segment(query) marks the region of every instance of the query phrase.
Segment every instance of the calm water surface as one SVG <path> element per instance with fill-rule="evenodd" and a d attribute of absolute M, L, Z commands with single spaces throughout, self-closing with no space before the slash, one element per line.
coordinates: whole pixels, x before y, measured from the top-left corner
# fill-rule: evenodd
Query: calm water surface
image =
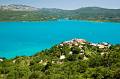
<path fill-rule="evenodd" d="M 40 51 L 46 48 L 50 48 L 52 46 L 61 42 L 75 38 L 81 38 L 91 42 L 108 42 L 114 44 L 120 44 L 120 23 L 114 23 L 102 22 L 104 23 L 98 22 L 78 21 L 73 21 L 61 20 L 63 21 L 59 21 L 41 22 L 1 22 L 0 25 L 0 57 L 12 58 L 16 56 L 30 56 L 34 54 L 36 54 L 36 52 Z"/>

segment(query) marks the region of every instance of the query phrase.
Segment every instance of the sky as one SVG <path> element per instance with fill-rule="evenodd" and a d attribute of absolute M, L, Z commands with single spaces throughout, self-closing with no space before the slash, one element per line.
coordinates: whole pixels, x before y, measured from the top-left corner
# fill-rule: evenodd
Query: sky
<path fill-rule="evenodd" d="M 76 9 L 83 7 L 100 7 L 105 8 L 118 9 L 119 8 L 120 10 L 120 0 L 0 0 L 0 5 L 11 4 L 22 4 L 31 6 L 39 8 L 52 8 L 67 9 L 69 10 Z"/>

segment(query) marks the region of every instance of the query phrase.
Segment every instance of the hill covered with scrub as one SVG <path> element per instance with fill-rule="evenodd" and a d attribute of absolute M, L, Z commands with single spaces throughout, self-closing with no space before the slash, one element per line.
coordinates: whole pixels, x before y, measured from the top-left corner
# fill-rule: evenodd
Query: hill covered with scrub
<path fill-rule="evenodd" d="M 50 48 L 37 53 L 36 55 L 32 56 L 23 56 L 17 57 L 13 59 L 0 59 L 0 79 L 120 79 L 120 45 L 113 45 L 106 43 L 97 43 L 99 44 L 94 43 L 90 43 L 85 40 L 81 39 L 71 39 L 73 40 L 63 42 Z"/>
<path fill-rule="evenodd" d="M 0 21 L 43 21 L 56 20 L 61 19 L 76 20 L 85 20 L 100 21 L 105 21 L 116 22 L 120 22 L 120 9 L 110 9 L 95 7 L 87 7 L 81 8 L 74 10 L 65 10 L 53 8 L 37 8 L 29 6 L 23 5 L 18 5 L 12 4 L 10 5 L 6 5 L 0 6 Z"/>

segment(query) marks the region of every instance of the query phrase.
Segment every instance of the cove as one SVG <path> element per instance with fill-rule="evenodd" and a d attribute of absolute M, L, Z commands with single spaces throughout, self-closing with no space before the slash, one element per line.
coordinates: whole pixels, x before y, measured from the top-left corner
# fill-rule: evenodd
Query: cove
<path fill-rule="evenodd" d="M 74 38 L 81 38 L 87 40 L 87 41 L 96 43 L 103 42 L 108 42 L 112 44 L 120 44 L 120 23 L 101 22 L 94 22 L 86 21 L 66 20 L 58 20 L 60 21 L 56 21 L 38 22 L 0 22 L 0 57 L 11 58 L 13 58 L 17 56 L 30 56 L 35 54 L 38 52 L 47 48 L 49 48 L 56 44 L 58 44 L 64 41 L 73 39 Z"/>

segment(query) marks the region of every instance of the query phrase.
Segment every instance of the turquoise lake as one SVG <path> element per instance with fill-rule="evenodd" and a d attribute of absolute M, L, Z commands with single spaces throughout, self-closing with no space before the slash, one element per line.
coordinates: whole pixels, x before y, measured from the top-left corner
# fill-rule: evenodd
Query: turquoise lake
<path fill-rule="evenodd" d="M 39 22 L 1 22 L 0 25 L 0 57 L 13 58 L 17 56 L 30 56 L 35 54 L 40 51 L 44 49 L 49 48 L 56 44 L 58 44 L 64 41 L 73 39 L 74 38 L 81 38 L 87 40 L 87 41 L 96 43 L 101 42 L 108 42 L 112 44 L 120 44 L 120 23 L 101 22 L 80 21 L 76 21 L 60 20 L 62 21 L 57 21 Z"/>

